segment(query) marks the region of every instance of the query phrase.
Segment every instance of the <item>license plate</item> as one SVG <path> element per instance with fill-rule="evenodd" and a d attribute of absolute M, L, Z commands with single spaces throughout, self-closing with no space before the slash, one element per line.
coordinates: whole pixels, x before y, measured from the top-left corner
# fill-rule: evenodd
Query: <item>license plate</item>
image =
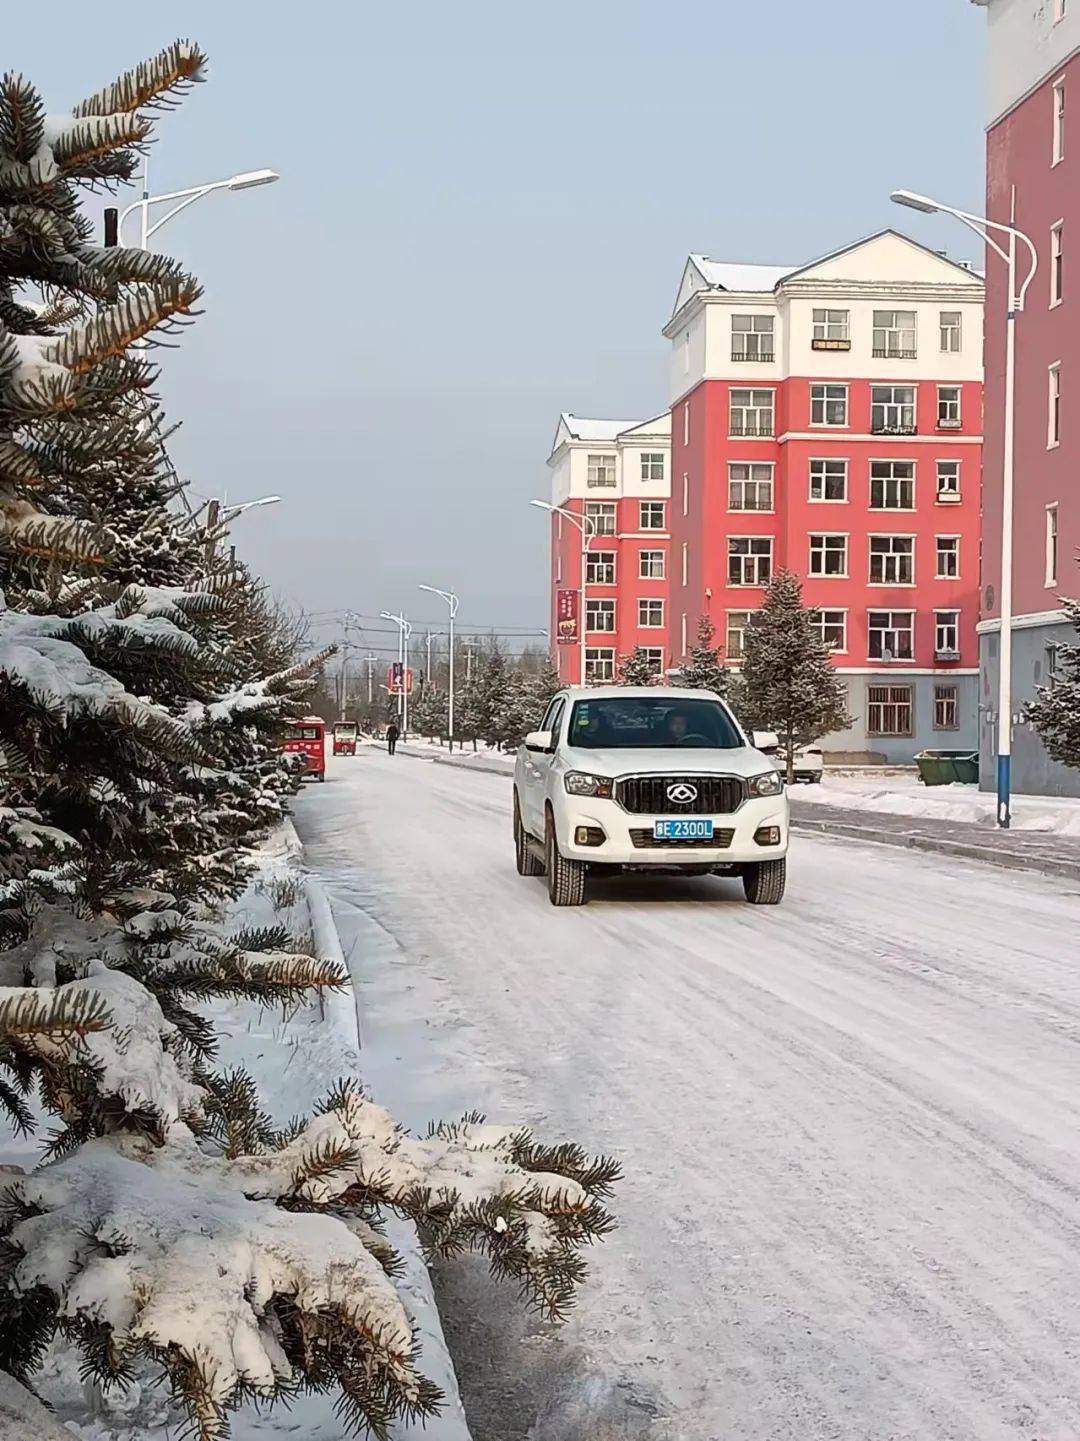
<path fill-rule="evenodd" d="M 654 822 L 654 839 L 668 841 L 697 841 L 714 839 L 714 823 L 712 819 L 695 819 L 680 819 L 658 820 Z"/>

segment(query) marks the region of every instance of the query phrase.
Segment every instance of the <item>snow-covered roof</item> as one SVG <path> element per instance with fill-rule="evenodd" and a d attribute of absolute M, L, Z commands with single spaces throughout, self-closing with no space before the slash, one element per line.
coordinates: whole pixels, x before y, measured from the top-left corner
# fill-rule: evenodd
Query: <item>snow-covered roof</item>
<path fill-rule="evenodd" d="M 569 412 L 563 412 L 560 417 L 571 438 L 583 441 L 612 442 L 624 431 L 635 428 L 644 423 L 638 419 L 626 420 L 587 418 L 578 417 Z"/>
<path fill-rule="evenodd" d="M 795 265 L 779 266 L 719 261 L 700 254 L 691 254 L 690 259 L 710 286 L 737 292 L 772 291 L 783 278 L 800 267 Z"/>

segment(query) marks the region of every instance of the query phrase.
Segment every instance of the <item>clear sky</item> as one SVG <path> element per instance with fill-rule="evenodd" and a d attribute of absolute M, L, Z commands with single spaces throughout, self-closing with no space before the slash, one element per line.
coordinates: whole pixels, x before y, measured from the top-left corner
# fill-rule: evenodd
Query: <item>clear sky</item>
<path fill-rule="evenodd" d="M 984 12 L 961 0 L 665 0 L 580 0 L 369 3 L 186 0 L 182 7 L 61 4 L 13 7 L 4 22 L 3 66 L 25 72 L 59 110 L 182 32 L 210 52 L 210 78 L 159 124 L 151 188 L 170 189 L 265 165 L 281 172 L 279 185 L 202 200 L 159 237 L 204 280 L 207 311 L 176 352 L 163 352 L 169 413 L 184 423 L 173 452 L 196 492 L 238 500 L 277 492 L 285 503 L 241 517 L 233 538 L 279 593 L 310 611 L 407 609 L 420 625 L 441 613 L 416 584 L 456 585 L 466 626 L 546 625 L 546 522 L 526 501 L 547 491 L 545 459 L 561 408 L 583 415 L 650 416 L 667 403 L 664 325 L 687 251 L 758 262 L 800 262 L 890 223 L 956 255 L 973 256 L 970 237 L 953 222 L 898 210 L 886 197 L 901 185 L 977 208 L 982 193 Z"/>

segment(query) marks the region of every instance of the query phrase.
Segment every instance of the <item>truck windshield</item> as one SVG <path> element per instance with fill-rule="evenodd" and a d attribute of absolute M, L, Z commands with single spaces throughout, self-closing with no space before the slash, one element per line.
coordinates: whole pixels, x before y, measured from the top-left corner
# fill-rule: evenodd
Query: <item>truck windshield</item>
<path fill-rule="evenodd" d="M 703 748 L 730 749 L 742 746 L 744 742 L 726 709 L 716 700 L 705 698 L 666 697 L 660 692 L 656 697 L 615 697 L 577 701 L 573 706 L 567 744 L 590 749 L 641 748 Z"/>

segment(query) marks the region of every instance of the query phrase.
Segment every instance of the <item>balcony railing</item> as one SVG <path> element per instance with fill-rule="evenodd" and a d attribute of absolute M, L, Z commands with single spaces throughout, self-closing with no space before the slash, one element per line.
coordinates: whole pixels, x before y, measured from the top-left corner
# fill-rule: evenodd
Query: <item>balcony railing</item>
<path fill-rule="evenodd" d="M 915 423 L 900 423 L 889 420 L 871 420 L 871 433 L 877 435 L 891 435 L 902 436 L 913 435 L 917 433 L 917 427 Z"/>
<path fill-rule="evenodd" d="M 733 349 L 731 355 L 732 361 L 755 362 L 753 361 L 770 362 L 774 360 L 774 351 L 770 349 L 756 352 Z"/>
<path fill-rule="evenodd" d="M 941 429 L 960 430 L 962 423 L 960 417 L 945 417 L 939 416 L 937 422 L 937 428 Z"/>
<path fill-rule="evenodd" d="M 948 647 L 942 647 L 940 646 L 935 648 L 935 657 L 938 661 L 949 662 L 959 661 L 961 657 L 958 649 L 952 646 Z"/>
<path fill-rule="evenodd" d="M 616 477 L 605 475 L 587 478 L 587 488 L 615 488 L 617 484 Z"/>
<path fill-rule="evenodd" d="M 772 420 L 756 422 L 730 421 L 729 426 L 729 436 L 736 437 L 772 438 L 774 434 L 774 425 Z"/>
<path fill-rule="evenodd" d="M 851 351 L 851 339 L 813 338 L 811 343 L 813 351 Z"/>
<path fill-rule="evenodd" d="M 917 350 L 890 346 L 882 348 L 874 347 L 872 352 L 873 358 L 896 359 L 917 359 Z"/>

